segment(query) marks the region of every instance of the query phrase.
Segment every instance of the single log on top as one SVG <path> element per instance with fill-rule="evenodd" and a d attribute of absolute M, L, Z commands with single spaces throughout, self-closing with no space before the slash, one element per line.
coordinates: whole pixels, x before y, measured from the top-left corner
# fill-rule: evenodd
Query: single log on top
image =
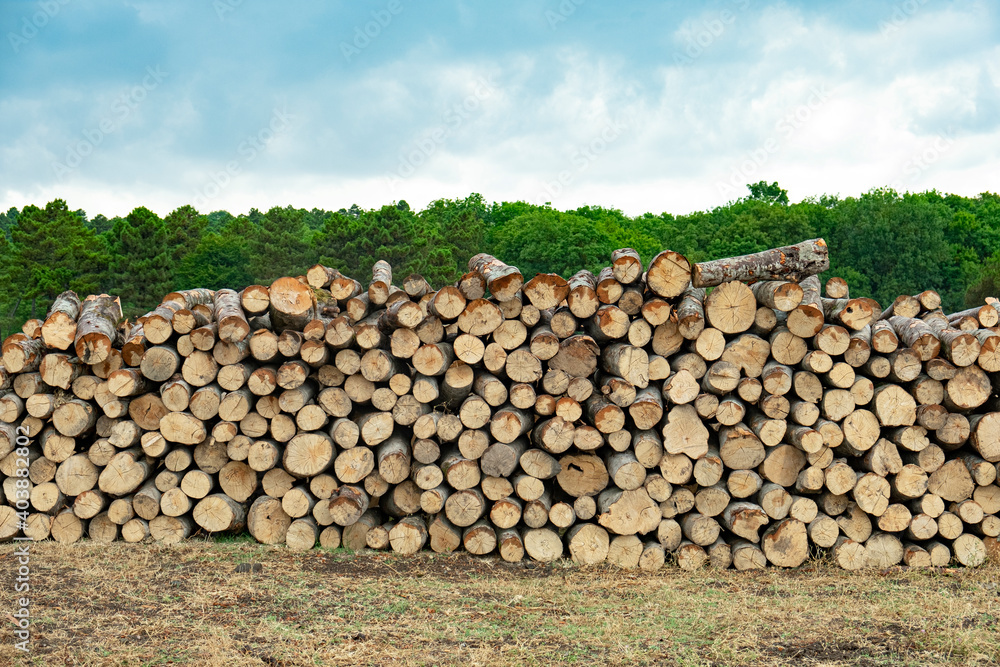
<path fill-rule="evenodd" d="M 316 300 L 309 286 L 291 277 L 282 277 L 273 282 L 269 288 L 270 316 L 273 329 L 277 334 L 289 328 L 300 332 L 316 315 Z"/>
<path fill-rule="evenodd" d="M 468 265 L 469 269 L 478 273 L 486 282 L 488 289 L 498 301 L 506 301 L 512 299 L 524 284 L 523 276 L 518 268 L 508 265 L 486 253 L 480 253 L 471 258 Z"/>
<path fill-rule="evenodd" d="M 306 273 L 306 279 L 308 284 L 313 287 L 318 288 L 328 287 L 332 281 L 340 277 L 340 272 L 336 269 L 317 264 L 309 268 Z"/>
<path fill-rule="evenodd" d="M 88 364 L 97 364 L 106 360 L 111 354 L 113 345 L 118 335 L 116 327 L 122 316 L 121 306 L 118 298 L 105 295 L 91 296 L 83 303 L 74 342 L 74 349 L 82 362 Z"/>
<path fill-rule="evenodd" d="M 250 333 L 250 326 L 242 309 L 240 297 L 236 292 L 230 289 L 221 289 L 216 292 L 214 316 L 218 324 L 218 335 L 220 340 L 230 343 L 237 343 L 245 339 Z"/>
<path fill-rule="evenodd" d="M 42 327 L 42 339 L 47 347 L 63 350 L 67 350 L 74 341 L 77 328 L 77 321 L 81 308 L 81 301 L 74 291 L 67 291 L 57 296 L 49 310 Z"/>
<path fill-rule="evenodd" d="M 787 280 L 798 282 L 807 277 L 821 273 L 829 268 L 828 248 L 824 240 L 819 238 L 792 245 L 738 257 L 715 260 L 695 264 L 692 273 L 692 282 L 695 287 L 705 287 L 719 285 L 725 282 L 734 280 L 748 282 L 763 280 Z"/>

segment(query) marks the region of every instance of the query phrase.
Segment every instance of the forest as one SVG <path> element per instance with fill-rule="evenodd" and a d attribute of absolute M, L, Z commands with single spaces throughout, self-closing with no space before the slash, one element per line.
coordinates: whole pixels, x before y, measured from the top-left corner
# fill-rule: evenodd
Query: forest
<path fill-rule="evenodd" d="M 280 276 L 303 274 L 313 264 L 322 263 L 366 283 L 376 260 L 388 260 L 397 275 L 422 274 L 435 288 L 454 281 L 466 271 L 469 257 L 484 251 L 520 268 L 526 280 L 540 272 L 557 273 L 567 278 L 583 267 L 597 274 L 617 248 L 634 247 L 646 263 L 663 248 L 680 252 L 694 262 L 755 252 L 822 236 L 830 247 L 831 269 L 820 278 L 845 277 L 854 296 L 871 296 L 887 307 L 896 296 L 932 289 L 940 293 L 946 313 L 1000 292 L 1000 194 L 986 193 L 971 198 L 932 191 L 901 194 L 886 188 L 874 189 L 858 197 L 819 196 L 792 203 L 778 183 L 748 184 L 749 195 L 724 206 L 683 215 L 646 213 L 632 218 L 613 208 L 586 206 L 566 211 L 522 202 L 488 202 L 478 193 L 462 199 L 440 199 L 415 212 L 404 200 L 366 211 L 356 206 L 336 211 L 279 207 L 235 216 L 225 211 L 203 213 L 184 205 L 162 218 L 143 206 L 122 217 L 91 216 L 59 199 L 40 207 L 31 205 L 0 214 L 0 243 L 6 260 L 0 268 L 0 335 L 10 335 L 28 318 L 43 317 L 55 296 L 69 288 L 80 294 L 105 293 L 120 296 L 125 316 L 134 318 L 157 307 L 161 296 L 173 290 L 198 287 L 239 289 L 250 284 L 269 284 Z"/>

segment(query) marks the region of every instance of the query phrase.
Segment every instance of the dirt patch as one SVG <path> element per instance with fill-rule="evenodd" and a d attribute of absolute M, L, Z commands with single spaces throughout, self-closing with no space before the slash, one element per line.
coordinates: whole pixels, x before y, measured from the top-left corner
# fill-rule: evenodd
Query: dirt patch
<path fill-rule="evenodd" d="M 484 577 L 500 579 L 543 578 L 566 572 L 566 567 L 540 564 L 527 560 L 516 563 L 508 563 L 499 558 L 473 557 L 464 553 L 445 555 L 420 554 L 411 558 L 401 558 L 397 556 L 364 553 L 351 555 L 334 554 L 303 557 L 301 565 L 304 570 L 347 577 L 362 576 L 377 578 L 388 577 L 433 577 L 448 581 L 465 581 L 471 578 Z"/>
<path fill-rule="evenodd" d="M 996 621 L 1000 616 L 1000 569 L 988 568 L 950 573 L 900 570 L 889 573 L 847 573 L 822 564 L 803 570 L 683 572 L 673 567 L 649 574 L 603 566 L 577 567 L 565 562 L 508 564 L 498 558 L 429 554 L 404 557 L 384 552 L 313 551 L 302 553 L 246 542 L 191 542 L 171 547 L 148 545 L 41 544 L 32 546 L 32 657 L 25 665 L 175 664 L 226 667 L 305 665 L 459 665 L 463 667 L 514 665 L 812 665 L 971 665 L 1000 663 Z M 0 585 L 0 605 L 10 605 L 13 586 Z M 0 572 L 9 571 L 10 550 L 0 546 Z"/>

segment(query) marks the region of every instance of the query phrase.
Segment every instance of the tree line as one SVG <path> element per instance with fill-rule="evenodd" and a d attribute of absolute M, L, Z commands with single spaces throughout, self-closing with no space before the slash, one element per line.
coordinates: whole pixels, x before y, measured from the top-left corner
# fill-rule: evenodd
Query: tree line
<path fill-rule="evenodd" d="M 934 288 L 941 294 L 945 311 L 953 312 L 1000 292 L 1000 195 L 989 193 L 969 198 L 932 191 L 901 194 L 884 187 L 856 197 L 820 196 L 793 203 L 777 183 L 753 183 L 746 197 L 712 209 L 683 215 L 646 213 L 632 218 L 613 208 L 587 206 L 565 211 L 524 202 L 488 202 L 478 193 L 462 199 L 440 199 L 415 212 L 403 201 L 368 210 L 354 206 L 336 211 L 279 207 L 235 216 L 225 211 L 203 213 L 184 205 L 163 218 L 143 206 L 122 217 L 89 216 L 58 199 L 42 207 L 31 205 L 0 213 L 0 244 L 6 261 L 0 267 L 0 333 L 6 336 L 31 317 L 43 317 L 55 296 L 69 288 L 80 294 L 107 293 L 120 296 L 125 315 L 134 318 L 156 307 L 161 296 L 177 288 L 240 288 L 252 284 L 266 284 L 283 275 L 299 275 L 316 262 L 332 266 L 366 284 L 375 260 L 386 259 L 400 278 L 418 272 L 436 287 L 456 281 L 475 253 L 486 252 L 520 268 L 527 279 L 539 272 L 555 272 L 567 278 L 583 267 L 597 274 L 618 247 L 634 247 L 646 263 L 662 249 L 673 249 L 696 261 L 754 252 L 823 236 L 830 246 L 831 268 L 821 279 L 837 276 L 847 279 L 853 296 L 871 296 L 887 307 L 896 296 Z"/>

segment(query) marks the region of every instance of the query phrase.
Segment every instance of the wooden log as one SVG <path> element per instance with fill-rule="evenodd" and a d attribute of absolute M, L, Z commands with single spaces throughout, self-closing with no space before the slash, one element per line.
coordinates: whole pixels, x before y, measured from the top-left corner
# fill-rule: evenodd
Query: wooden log
<path fill-rule="evenodd" d="M 506 264 L 491 255 L 485 253 L 481 253 L 469 259 L 468 269 L 477 273 L 483 278 L 489 291 L 500 301 L 510 300 L 521 289 L 524 282 L 521 273 L 517 268 Z"/>
<path fill-rule="evenodd" d="M 245 505 L 237 502 L 223 493 L 215 493 L 204 498 L 193 508 L 192 517 L 199 526 L 208 532 L 213 533 L 238 532 L 243 529 L 246 524 L 247 510 Z"/>
<path fill-rule="evenodd" d="M 666 298 L 673 298 L 681 295 L 691 283 L 691 264 L 683 255 L 669 250 L 664 250 L 654 257 L 647 268 L 646 277 L 646 282 L 649 289 L 658 296 Z M 699 287 L 704 285 L 695 285 Z"/>
<path fill-rule="evenodd" d="M 681 336 L 688 340 L 696 340 L 704 329 L 705 325 L 704 301 L 706 290 L 699 288 L 688 287 L 685 291 L 681 300 L 677 307 L 677 329 Z"/>
<path fill-rule="evenodd" d="M 268 289 L 269 313 L 274 333 L 280 333 L 288 329 L 301 331 L 307 323 L 317 316 L 317 305 L 316 298 L 309 285 L 301 282 L 294 278 L 282 277 L 273 282 Z"/>
<path fill-rule="evenodd" d="M 285 542 L 287 532 L 292 520 L 284 511 L 280 499 L 265 495 L 258 498 L 254 501 L 247 513 L 246 525 L 249 532 L 257 541 L 263 544 L 280 544 Z"/>
<path fill-rule="evenodd" d="M 301 478 L 314 476 L 323 472 L 333 463 L 335 450 L 331 436 L 321 432 L 303 432 L 293 437 L 285 446 L 282 457 L 282 465 L 289 474 Z"/>
<path fill-rule="evenodd" d="M 607 531 L 600 526 L 590 523 L 582 523 L 573 527 L 566 536 L 571 559 L 575 562 L 582 565 L 592 565 L 604 562 L 608 554 L 610 543 L 610 538 Z"/>
<path fill-rule="evenodd" d="M 936 357 L 940 351 L 941 344 L 935 331 L 923 321 L 915 318 L 906 318 L 898 316 L 892 316 L 888 321 L 901 341 L 918 355 L 921 361 L 927 361 Z"/>
<path fill-rule="evenodd" d="M 250 335 L 250 326 L 242 307 L 240 295 L 230 289 L 216 290 L 214 301 L 214 317 L 218 325 L 218 335 L 221 341 L 231 343 L 238 343 Z"/>
<path fill-rule="evenodd" d="M 800 282 L 805 278 L 826 271 L 829 267 L 828 250 L 824 239 L 812 239 L 798 244 L 738 257 L 717 260 L 695 264 L 692 271 L 692 283 L 697 287 L 705 287 L 717 285 L 730 281 L 754 282 L 761 280 L 785 280 Z"/>
<path fill-rule="evenodd" d="M 730 546 L 732 551 L 733 565 L 736 569 L 741 571 L 759 569 L 765 568 L 767 563 L 766 557 L 763 552 L 758 546 L 747 541 L 738 539 L 733 541 Z"/>
<path fill-rule="evenodd" d="M 30 373 L 39 369 L 44 353 L 45 345 L 41 339 L 31 339 L 19 333 L 8 337 L 3 341 L 2 354 L 5 370 L 10 373 Z"/>
<path fill-rule="evenodd" d="M 601 492 L 598 498 L 598 523 L 613 533 L 621 535 L 630 535 L 649 532 L 657 527 L 661 518 L 659 507 L 649 496 L 644 487 L 626 492 L 613 486 Z"/>
<path fill-rule="evenodd" d="M 773 524 L 766 530 L 761 539 L 762 549 L 767 559 L 771 564 L 781 567 L 797 567 L 805 561 L 809 554 L 808 543 L 808 535 L 805 525 L 797 519 L 787 518 Z"/>
<path fill-rule="evenodd" d="M 469 489 L 460 490 L 450 495 L 445 503 L 445 515 L 454 525 L 463 528 L 473 525 L 477 521 L 485 514 L 487 507 L 486 500 L 479 488 L 474 487 Z"/>
<path fill-rule="evenodd" d="M 884 569 L 894 566 L 903 560 L 903 545 L 899 538 L 889 533 L 881 532 L 874 532 L 865 542 L 865 567 Z"/>
<path fill-rule="evenodd" d="M 726 529 L 742 538 L 754 543 L 758 543 L 760 538 L 758 533 L 759 529 L 769 524 L 770 519 L 761 507 L 752 503 L 743 501 L 737 501 L 729 504 L 721 514 L 721 523 Z"/>
<path fill-rule="evenodd" d="M 949 502 L 960 502 L 972 497 L 975 485 L 967 467 L 961 460 L 955 459 L 947 462 L 934 472 L 929 475 L 927 489 L 930 493 L 934 494 Z"/>
<path fill-rule="evenodd" d="M 570 311 L 576 318 L 585 319 L 591 317 L 596 311 L 600 304 L 596 291 L 596 281 L 592 273 L 586 270 L 581 270 L 572 277 L 567 283 L 568 292 L 566 298 Z"/>
<path fill-rule="evenodd" d="M 476 336 L 483 336 L 491 333 L 498 328 L 503 321 L 503 315 L 499 307 L 487 300 L 481 298 L 469 301 L 457 321 L 458 327 L 462 332 Z"/>
<path fill-rule="evenodd" d="M 827 321 L 834 322 L 843 326 L 852 331 L 858 331 L 869 325 L 874 320 L 874 313 L 871 305 L 865 299 L 822 299 L 821 302 Z"/>
<path fill-rule="evenodd" d="M 55 518 L 52 522 L 50 530 L 51 537 L 57 542 L 61 544 L 70 544 L 78 541 L 82 538 L 85 526 L 84 522 L 73 514 L 72 510 L 68 509 L 63 509 Z"/>
<path fill-rule="evenodd" d="M 623 378 L 637 388 L 642 389 L 647 387 L 649 382 L 649 362 L 648 355 L 643 349 L 620 343 L 613 343 L 604 348 L 601 354 L 601 365 L 604 370 L 619 377 Z"/>
<path fill-rule="evenodd" d="M 548 528 L 539 528 L 525 531 L 523 535 L 524 549 L 528 556 L 534 560 L 545 563 L 555 561 L 563 555 L 563 543 L 558 533 Z"/>
<path fill-rule="evenodd" d="M 969 366 L 958 369 L 954 376 L 945 383 L 945 394 L 944 405 L 953 411 L 966 411 L 976 409 L 984 404 L 992 392 L 989 377 L 979 366 Z"/>
<path fill-rule="evenodd" d="M 529 281 L 523 285 L 523 292 L 533 306 L 540 310 L 544 310 L 556 307 L 567 298 L 569 291 L 569 286 L 566 280 L 555 274 L 538 273 Z"/>
<path fill-rule="evenodd" d="M 834 560 L 840 568 L 850 571 L 854 571 L 859 570 L 867 566 L 867 551 L 864 544 L 845 535 L 841 535 L 837 539 L 831 550 Z"/>
<path fill-rule="evenodd" d="M 757 302 L 761 305 L 783 312 L 788 312 L 794 309 L 801 303 L 803 296 L 803 290 L 797 283 L 784 281 L 763 281 L 754 283 L 751 287 Z"/>
<path fill-rule="evenodd" d="M 704 303 L 706 319 L 711 326 L 727 334 L 739 333 L 748 330 L 754 323 L 757 307 L 753 292 L 743 282 L 727 282 L 721 284 L 707 296 Z"/>
<path fill-rule="evenodd" d="M 56 297 L 48 311 L 41 329 L 41 338 L 46 346 L 53 349 L 66 350 L 73 344 L 76 334 L 77 322 L 81 309 L 81 301 L 74 291 L 69 290 L 60 294 Z"/>

